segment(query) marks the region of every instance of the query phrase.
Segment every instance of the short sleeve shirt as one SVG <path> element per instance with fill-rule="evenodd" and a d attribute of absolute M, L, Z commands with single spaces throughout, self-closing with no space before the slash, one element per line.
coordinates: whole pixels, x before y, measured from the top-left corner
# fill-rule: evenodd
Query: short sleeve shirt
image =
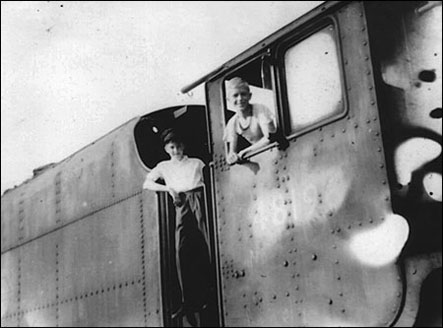
<path fill-rule="evenodd" d="M 264 136 L 262 126 L 269 126 L 274 123 L 274 119 L 272 114 L 270 110 L 265 106 L 260 104 L 251 104 L 252 108 L 252 114 L 250 123 L 247 128 L 243 128 L 240 123 L 238 114 L 235 114 L 228 122 L 224 132 L 224 141 L 229 142 L 233 142 L 235 134 L 241 135 L 242 136 L 251 143 L 254 143 L 258 141 Z M 275 132 L 271 130 L 270 132 Z"/>
<path fill-rule="evenodd" d="M 161 178 L 165 181 L 166 185 L 177 192 L 183 192 L 191 190 L 204 185 L 203 176 L 203 169 L 205 165 L 200 159 L 185 157 L 180 162 L 174 162 L 170 160 L 161 162 L 147 174 L 147 178 L 155 181 Z"/>

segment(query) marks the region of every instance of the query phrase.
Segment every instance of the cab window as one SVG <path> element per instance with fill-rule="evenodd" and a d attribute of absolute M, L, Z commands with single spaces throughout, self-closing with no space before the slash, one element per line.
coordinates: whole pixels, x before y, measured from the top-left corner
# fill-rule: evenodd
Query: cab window
<path fill-rule="evenodd" d="M 343 114 L 345 110 L 339 55 L 336 39 L 335 27 L 331 24 L 323 28 L 299 42 L 288 46 L 284 52 L 283 58 L 284 64 L 284 80 L 289 118 L 288 134 L 290 135 L 320 124 L 325 124 Z"/>
<path fill-rule="evenodd" d="M 263 133 L 268 135 L 276 133 L 277 127 L 275 95 L 271 65 L 267 59 L 267 55 L 265 54 L 253 60 L 225 77 L 223 85 L 223 93 L 225 100 L 224 112 L 225 124 L 224 139 L 226 146 L 227 153 L 234 147 L 236 153 L 247 150 L 253 145 L 261 140 Z M 268 139 L 267 143 L 262 142 L 251 150 L 245 157 L 252 155 L 261 150 L 271 143 Z M 248 117 L 244 118 L 240 117 L 241 107 L 249 104 L 252 120 Z M 233 135 L 235 135 L 235 142 L 232 141 Z"/>

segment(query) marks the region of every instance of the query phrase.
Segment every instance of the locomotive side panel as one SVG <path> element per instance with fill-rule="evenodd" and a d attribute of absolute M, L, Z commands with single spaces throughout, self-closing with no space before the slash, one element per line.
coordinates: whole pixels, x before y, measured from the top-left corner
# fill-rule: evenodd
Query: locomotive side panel
<path fill-rule="evenodd" d="M 383 112 L 383 123 L 390 177 L 391 189 L 394 196 L 396 209 L 408 219 L 414 231 L 413 239 L 408 243 L 407 254 L 412 255 L 431 252 L 441 252 L 441 194 L 442 177 L 441 173 L 442 155 L 441 138 L 442 134 L 441 113 L 441 94 L 442 72 L 441 51 L 442 35 L 440 25 L 442 10 L 441 3 L 433 2 L 426 4 L 414 2 L 407 6 L 388 8 L 382 16 L 375 13 L 385 7 L 368 6 L 374 57 L 375 64 L 378 70 L 377 91 L 380 97 L 380 106 Z M 385 29 L 388 24 L 390 29 Z"/>
<path fill-rule="evenodd" d="M 32 239 L 53 229 L 56 224 L 56 205 L 54 180 L 55 172 L 51 171 L 42 173 L 42 175 L 36 177 L 31 181 L 27 182 L 22 186 L 14 190 L 7 192 L 2 198 L 2 252 L 24 242 Z"/>
<path fill-rule="evenodd" d="M 66 298 L 82 294 L 100 288 L 102 284 L 107 287 L 130 281 L 141 279 L 141 264 L 139 252 L 134 251 L 140 248 L 140 240 L 133 237 L 141 234 L 138 218 L 138 205 L 137 198 L 131 198 L 117 205 L 102 210 L 63 229 L 62 236 L 63 244 L 59 247 L 63 264 L 60 269 L 62 286 L 61 290 L 62 296 Z"/>
<path fill-rule="evenodd" d="M 136 153 L 133 131 L 137 118 L 113 132 L 17 188 L 2 196 L 2 234 L 9 237 L 2 239 L 2 325 L 65 326 L 117 325 L 122 326 L 161 326 L 162 321 L 158 218 L 155 194 L 142 192 L 141 185 L 146 172 Z"/>
<path fill-rule="evenodd" d="M 75 156 L 69 159 L 62 166 L 58 184 L 59 193 L 59 209 L 62 222 L 66 223 L 83 217 L 94 211 L 99 209 L 111 203 L 112 201 L 111 162 L 112 142 L 116 136 L 111 134 L 108 138 L 104 138 L 98 141 L 91 147 L 84 149 L 79 156 Z"/>
<path fill-rule="evenodd" d="M 104 326 L 117 324 L 121 326 L 158 326 L 162 324 L 161 307 L 159 261 L 157 217 L 154 194 L 139 194 L 67 226 L 62 230 L 44 236 L 2 255 L 2 311 L 6 311 L 2 319 L 2 325 L 60 326 Z"/>
<path fill-rule="evenodd" d="M 87 216 L 91 213 L 136 193 L 141 190 L 141 180 L 146 172 L 136 154 L 133 132 L 138 117 L 117 129 L 71 156 L 54 167 L 49 167 L 31 180 L 26 182 L 17 188 L 6 193 L 2 198 L 2 252 L 23 243 L 34 239 L 68 223 Z"/>
<path fill-rule="evenodd" d="M 158 262 L 158 229 L 155 215 L 154 197 L 148 197 L 144 200 L 140 194 L 101 211 L 82 224 L 74 225 L 65 229 L 63 237 L 64 243 L 63 248 L 64 266 L 61 271 L 62 291 L 62 298 L 77 300 L 69 306 L 65 306 L 63 318 L 67 323 L 71 322 L 77 325 L 107 325 L 117 323 L 123 326 L 141 326 L 148 323 L 156 325 L 161 324 L 160 277 Z"/>
<path fill-rule="evenodd" d="M 17 311 L 19 313 L 19 290 L 22 288 L 19 284 L 19 252 L 17 249 L 1 255 L 1 327 L 13 327 L 18 325 Z"/>
<path fill-rule="evenodd" d="M 2 196 L 1 205 L 1 250 L 2 252 L 18 242 L 19 212 L 19 204 L 20 200 L 9 193 Z"/>
<path fill-rule="evenodd" d="M 111 180 L 113 191 L 113 196 L 116 200 L 123 199 L 140 191 L 146 174 L 147 173 L 146 168 L 143 167 L 138 154 L 134 140 L 134 128 L 126 129 L 119 138 L 124 140 L 124 142 L 114 142 L 111 155 L 112 160 L 111 165 L 112 172 L 111 174 L 112 180 Z"/>
<path fill-rule="evenodd" d="M 363 6 L 359 2 L 342 7 L 331 19 L 338 30 L 339 59 L 343 72 L 343 101 L 349 107 L 347 116 L 319 128 L 290 137 L 290 146 L 285 152 L 274 147 L 252 157 L 244 164 L 228 166 L 224 160 L 225 145 L 222 140 L 224 116 L 223 80 L 228 74 L 235 77 L 235 69 L 209 83 L 207 89 L 214 144 L 214 168 L 221 269 L 221 282 L 224 301 L 224 320 L 228 326 L 280 325 L 284 326 L 303 325 L 325 326 L 330 325 L 380 326 L 392 323 L 401 307 L 402 283 L 399 269 L 395 262 L 408 236 L 408 225 L 402 217 L 393 213 L 385 164 Z M 280 75 L 280 83 L 284 83 L 284 75 Z M 286 106 L 282 100 L 279 105 Z"/>
<path fill-rule="evenodd" d="M 19 228 L 19 242 L 27 241 L 51 231 L 61 221 L 57 211 L 58 206 L 56 193 L 55 178 L 54 172 L 50 172 L 44 177 L 37 177 L 40 181 L 34 184 L 30 184 L 23 196 L 24 198 L 24 219 L 20 221 L 21 226 Z"/>
<path fill-rule="evenodd" d="M 19 248 L 20 258 L 20 269 L 19 280 L 21 289 L 20 306 L 21 312 L 17 313 L 21 318 L 20 326 L 55 326 L 57 323 L 57 313 L 59 297 L 59 259 L 57 253 L 57 234 L 51 234 L 32 242 L 28 243 Z"/>
<path fill-rule="evenodd" d="M 441 103 L 442 97 L 442 63 L 441 59 L 442 33 L 441 27 L 442 7 L 440 1 L 397 3 L 365 2 L 372 57 L 375 71 L 376 87 L 380 109 L 390 186 L 394 210 L 405 217 L 410 225 L 411 233 L 402 257 L 407 284 L 404 310 L 396 325 L 407 326 L 414 324 L 421 326 L 441 326 L 441 286 L 442 214 L 442 149 L 441 145 L 442 127 L 441 121 L 442 115 Z"/>

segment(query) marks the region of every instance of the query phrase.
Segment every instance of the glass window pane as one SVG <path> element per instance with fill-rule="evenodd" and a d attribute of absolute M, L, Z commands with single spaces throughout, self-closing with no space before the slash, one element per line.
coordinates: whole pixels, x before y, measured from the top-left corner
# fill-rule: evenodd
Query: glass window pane
<path fill-rule="evenodd" d="M 285 54 L 285 64 L 287 93 L 290 113 L 291 131 L 293 132 L 339 113 L 344 109 L 342 97 L 342 89 L 338 56 L 334 35 L 334 27 L 331 25 L 314 34 L 287 50 Z"/>

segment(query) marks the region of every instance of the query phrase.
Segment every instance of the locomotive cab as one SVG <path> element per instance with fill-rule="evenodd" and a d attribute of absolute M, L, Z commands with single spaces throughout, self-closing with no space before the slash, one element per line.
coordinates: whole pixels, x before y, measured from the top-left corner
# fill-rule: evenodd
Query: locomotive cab
<path fill-rule="evenodd" d="M 266 38 L 181 91 L 186 92 L 205 81 L 206 105 L 173 106 L 133 119 L 60 162 L 38 170 L 33 178 L 2 195 L 1 218 L 2 326 L 192 326 L 185 318 L 171 318 L 180 301 L 175 255 L 175 208 L 168 193 L 142 190 L 143 178 L 160 162 L 168 159 L 159 135 L 171 126 L 182 132 L 188 156 L 201 159 L 205 164 L 205 207 L 210 249 L 212 290 L 205 309 L 199 315 L 199 326 L 441 326 L 442 149 L 441 144 L 441 5 L 440 1 L 386 2 L 328 1 Z M 234 113 L 227 100 L 226 81 L 238 76 L 249 83 L 252 102 L 267 106 L 274 115 L 276 130 L 269 143 L 248 153 L 242 162 L 227 164 L 227 145 L 224 135 L 227 123 Z"/>
<path fill-rule="evenodd" d="M 194 105 L 180 106 L 169 108 L 163 110 L 148 114 L 142 117 L 134 129 L 135 141 L 140 158 L 147 168 L 151 169 L 160 162 L 169 158 L 163 148 L 160 135 L 165 129 L 173 127 L 179 129 L 185 140 L 186 148 L 186 152 L 189 157 L 197 157 L 207 164 L 210 160 L 208 146 L 206 118 L 204 106 Z"/>
<path fill-rule="evenodd" d="M 140 158 L 145 166 L 150 169 L 154 168 L 159 162 L 169 159 L 164 149 L 160 135 L 166 129 L 171 127 L 179 131 L 184 138 L 185 152 L 189 157 L 201 159 L 206 165 L 204 171 L 206 215 L 210 247 L 210 255 L 215 253 L 213 227 L 211 204 L 211 183 L 209 173 L 210 157 L 205 107 L 197 105 L 189 105 L 169 108 L 143 116 L 133 130 L 137 148 Z M 180 305 L 180 289 L 176 266 L 175 244 L 175 208 L 169 194 L 165 192 L 157 192 L 161 268 L 163 316 L 165 326 L 186 326 L 186 316 L 171 319 L 172 314 Z M 206 307 L 199 315 L 200 326 L 218 326 L 217 299 L 215 284 L 215 267 L 214 256 L 211 256 L 211 290 Z"/>

